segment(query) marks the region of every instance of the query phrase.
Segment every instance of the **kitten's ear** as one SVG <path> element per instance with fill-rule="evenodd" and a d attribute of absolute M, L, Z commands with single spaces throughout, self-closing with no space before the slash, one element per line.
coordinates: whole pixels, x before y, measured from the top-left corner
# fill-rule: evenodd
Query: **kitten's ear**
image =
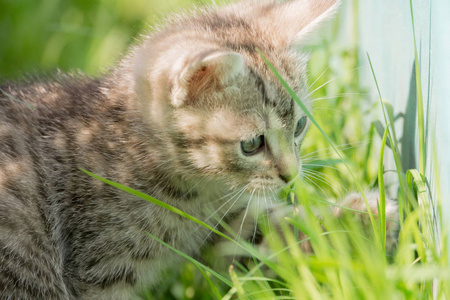
<path fill-rule="evenodd" d="M 171 99 L 172 103 L 175 107 L 179 107 L 185 104 L 189 104 L 190 101 L 195 101 L 199 94 L 207 92 L 211 89 L 219 88 L 231 80 L 244 73 L 245 68 L 245 63 L 243 57 L 239 54 L 234 52 L 214 51 L 195 56 L 194 58 L 182 58 L 178 67 L 173 71 L 177 74 L 174 80 L 171 95 Z"/>
<path fill-rule="evenodd" d="M 285 47 L 295 45 L 301 45 L 306 43 L 309 35 L 313 33 L 325 22 L 335 16 L 340 5 L 341 0 L 294 0 L 280 2 L 282 1 L 271 2 L 261 9 L 258 21 L 259 25 L 269 31 L 276 31 L 274 41 L 279 47 Z"/>

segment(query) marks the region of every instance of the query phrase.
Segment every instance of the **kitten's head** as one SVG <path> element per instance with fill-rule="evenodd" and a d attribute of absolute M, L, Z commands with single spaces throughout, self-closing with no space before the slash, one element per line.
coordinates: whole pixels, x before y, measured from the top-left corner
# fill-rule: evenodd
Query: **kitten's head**
<path fill-rule="evenodd" d="M 306 36 L 322 22 L 333 14 L 337 6 L 335 0 L 303 0 L 299 1 L 252 1 L 242 2 L 220 9 L 208 9 L 193 16 L 176 20 L 168 27 L 151 36 L 143 45 L 137 48 L 134 55 L 135 89 L 146 122 L 160 138 L 164 158 L 173 161 L 172 166 L 187 177 L 200 178 L 226 182 L 230 187 L 245 187 L 249 192 L 267 187 L 274 190 L 292 181 L 297 175 L 301 167 L 299 149 L 310 123 L 306 116 L 263 61 L 256 49 L 260 50 L 286 80 L 306 106 L 310 107 L 306 83 L 306 69 L 307 57 L 295 48 L 304 42 Z"/>

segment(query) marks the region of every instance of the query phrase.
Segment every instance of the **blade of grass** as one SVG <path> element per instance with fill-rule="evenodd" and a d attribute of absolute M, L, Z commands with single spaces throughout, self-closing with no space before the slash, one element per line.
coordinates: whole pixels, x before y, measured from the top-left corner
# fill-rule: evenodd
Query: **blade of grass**
<path fill-rule="evenodd" d="M 416 185 L 417 189 L 417 196 L 419 204 L 420 205 L 424 205 L 429 202 L 427 194 L 426 184 L 425 183 L 423 175 L 417 170 L 415 169 L 411 169 L 413 170 L 408 170 L 406 174 L 407 181 L 410 185 L 411 187 L 413 183 Z"/>
<path fill-rule="evenodd" d="M 326 160 L 316 160 L 308 162 L 303 165 L 304 169 L 312 170 L 316 170 L 320 169 L 324 167 L 330 167 L 335 166 L 343 162 L 339 159 L 328 159 Z"/>
<path fill-rule="evenodd" d="M 359 182 L 356 178 L 348 165 L 343 157 L 330 138 L 323 130 L 309 111 L 296 94 L 292 89 L 282 77 L 275 68 L 266 58 L 258 48 L 257 51 L 263 60 L 266 64 L 280 81 L 283 86 L 289 93 L 301 108 L 307 116 L 325 138 L 342 161 L 352 178 L 365 203 L 375 236 L 377 237 L 378 233 L 376 229 L 375 221 L 366 196 L 362 187 Z"/>
<path fill-rule="evenodd" d="M 369 136 L 368 138 L 369 142 L 367 146 L 366 152 L 364 158 L 364 163 L 363 178 L 368 180 L 369 164 L 371 153 L 373 142 L 374 131 L 376 130 L 375 127 L 374 123 L 372 121 L 369 131 Z"/>
<path fill-rule="evenodd" d="M 230 241 L 248 252 L 249 248 L 245 247 L 240 243 L 202 221 L 184 212 L 179 209 L 159 200 L 155 198 L 133 189 L 115 182 L 109 180 L 85 170 L 80 168 L 80 170 L 90 176 L 100 180 L 107 184 L 133 195 L 159 206 L 179 215 L 196 223 L 208 229 L 222 237 Z"/>
<path fill-rule="evenodd" d="M 205 271 L 205 270 L 202 266 L 195 264 L 194 264 L 201 273 L 207 282 L 210 288 L 216 297 L 218 299 L 222 299 L 222 296 L 218 290 L 216 286 L 211 280 L 208 275 Z"/>
<path fill-rule="evenodd" d="M 229 270 L 230 277 L 234 285 L 235 290 L 236 288 L 237 295 L 238 295 L 240 299 L 244 299 L 244 300 L 248 299 L 245 294 L 242 284 L 239 281 L 239 279 L 236 273 L 233 268 L 233 265 L 230 265 Z"/>
<path fill-rule="evenodd" d="M 382 139 L 386 128 L 383 125 L 378 119 L 376 122 L 375 120 L 372 124 L 377 132 Z M 389 140 L 386 140 L 386 145 L 390 148 L 392 148 Z"/>
<path fill-rule="evenodd" d="M 383 114 L 386 126 L 386 128 L 389 123 L 393 124 L 394 121 L 392 117 L 393 113 L 392 111 L 392 106 L 388 106 L 382 99 L 381 93 L 375 73 L 369 54 L 367 52 L 367 56 L 371 69 L 372 73 L 377 89 L 379 97 L 381 107 L 382 107 Z M 396 137 L 395 129 L 396 128 L 392 127 L 392 134 L 390 129 L 388 131 L 389 141 L 394 154 L 394 158 L 396 161 L 397 168 L 399 172 L 403 172 L 401 161 L 399 155 L 398 144 L 398 140 Z M 398 158 L 398 163 L 397 161 Z"/>
<path fill-rule="evenodd" d="M 421 221 L 421 227 L 424 239 L 430 239 L 429 241 L 432 245 L 435 241 L 435 237 L 433 216 L 430 199 L 428 198 L 428 194 L 424 176 L 416 169 L 411 169 L 413 170 L 408 170 L 406 175 L 407 181 L 411 188 L 416 187 L 416 193 L 419 205 L 422 214 Z"/>
<path fill-rule="evenodd" d="M 223 276 L 196 260 L 168 244 L 163 241 L 157 237 L 147 232 L 145 233 L 166 247 L 177 253 L 179 255 L 193 263 L 194 265 L 203 269 L 209 272 L 224 283 L 230 287 L 234 284 Z"/>
<path fill-rule="evenodd" d="M 403 115 L 403 126 L 402 135 L 401 152 L 402 166 L 406 169 L 417 169 L 416 156 L 416 130 L 412 130 L 417 127 L 417 102 L 416 79 L 416 74 L 413 62 L 410 80 L 409 91 L 407 99 L 406 108 L 405 112 Z"/>
<path fill-rule="evenodd" d="M 410 0 L 410 6 L 412 26 L 413 31 L 415 63 L 416 81 L 417 103 L 418 117 L 419 141 L 419 171 L 423 176 L 425 173 L 426 164 L 425 141 L 425 134 L 424 127 L 425 129 L 424 119 L 423 102 L 423 98 L 420 71 L 420 67 L 419 63 L 417 47 L 415 29 L 414 20 L 414 16 L 412 0 Z"/>
<path fill-rule="evenodd" d="M 2 89 L 0 89 L 0 91 L 4 94 L 10 99 L 16 102 L 18 102 L 26 105 L 32 109 L 36 108 L 32 105 L 28 103 L 21 100 L 17 99 L 13 96 Z"/>
<path fill-rule="evenodd" d="M 388 130 L 388 136 L 392 147 L 391 147 L 396 167 L 396 171 L 398 176 L 400 187 L 398 198 L 400 219 L 400 223 L 402 224 L 404 220 L 404 211 L 408 209 L 408 204 L 413 204 L 415 200 L 414 196 L 411 191 L 408 187 L 404 173 L 397 141 L 395 134 L 395 129 L 392 125 L 392 135 L 390 130 Z M 386 126 L 390 123 L 394 124 L 392 119 L 391 122 L 387 121 L 393 118 L 389 117 L 392 113 L 390 111 L 390 107 L 385 106 L 378 83 L 372 63 L 369 55 L 367 52 L 367 56 L 378 93 L 380 102 L 382 108 Z"/>
<path fill-rule="evenodd" d="M 164 208 L 170 211 L 188 219 L 212 231 L 222 237 L 230 241 L 246 251 L 263 262 L 271 269 L 277 271 L 278 268 L 276 264 L 270 259 L 266 257 L 250 245 L 246 243 L 241 243 L 233 239 L 207 224 L 200 220 L 174 207 L 155 198 L 138 191 L 115 182 L 109 180 L 85 170 L 80 168 L 81 171 L 92 177 L 100 180 L 105 183 L 124 191 L 128 193 L 136 196 L 149 202 Z M 165 243 L 159 239 L 156 238 L 154 239 L 191 261 L 195 264 L 195 260 L 178 250 Z M 205 270 L 209 271 L 216 277 L 216 273 L 205 266 Z M 198 262 L 199 266 L 203 266 Z M 153 237 L 150 233 L 149 235 Z"/>
<path fill-rule="evenodd" d="M 228 292 L 222 299 L 222 300 L 226 300 L 235 299 L 234 296 L 236 293 L 236 288 L 234 287 L 232 287 Z"/>
<path fill-rule="evenodd" d="M 378 214 L 380 223 L 381 239 L 383 254 L 386 250 L 386 211 L 385 200 L 386 202 L 385 196 L 384 173 L 384 169 L 383 165 L 384 157 L 384 152 L 389 128 L 388 124 L 384 133 L 383 137 L 379 157 L 378 176 L 379 196 L 380 194 L 379 205 L 379 209 Z"/>

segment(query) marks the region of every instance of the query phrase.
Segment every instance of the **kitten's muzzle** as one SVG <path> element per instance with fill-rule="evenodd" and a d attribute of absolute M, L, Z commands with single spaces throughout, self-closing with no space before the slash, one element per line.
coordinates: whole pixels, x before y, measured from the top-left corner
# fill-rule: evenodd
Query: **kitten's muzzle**
<path fill-rule="evenodd" d="M 281 174 L 280 172 L 279 178 L 285 182 L 286 184 L 290 184 L 293 183 L 293 182 L 296 178 L 298 174 L 298 171 L 294 174 L 295 173 L 291 174 Z"/>
<path fill-rule="evenodd" d="M 266 136 L 267 140 L 267 145 L 268 149 L 271 154 L 274 163 L 276 168 L 279 173 L 279 178 L 283 181 L 288 184 L 292 182 L 297 176 L 299 172 L 299 166 L 297 156 L 295 152 L 296 150 L 291 144 L 288 140 L 286 136 L 281 132 L 274 132 Z"/>

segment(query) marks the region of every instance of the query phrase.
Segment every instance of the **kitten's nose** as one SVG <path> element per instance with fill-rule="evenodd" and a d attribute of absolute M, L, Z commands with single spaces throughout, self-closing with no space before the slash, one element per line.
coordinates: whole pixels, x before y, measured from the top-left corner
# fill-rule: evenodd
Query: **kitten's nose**
<path fill-rule="evenodd" d="M 296 156 L 294 152 L 292 151 L 288 151 L 283 153 L 277 158 L 276 159 L 276 166 L 279 173 L 279 177 L 285 182 L 287 183 L 291 183 L 297 176 L 299 171 L 298 168 L 298 164 Z"/>
<path fill-rule="evenodd" d="M 296 172 L 282 173 L 279 174 L 280 179 L 287 183 L 287 184 L 292 182 L 297 176 L 298 175 L 298 171 L 294 171 Z"/>
<path fill-rule="evenodd" d="M 285 136 L 286 135 L 282 132 L 273 131 L 266 134 L 267 145 L 271 153 L 277 170 L 279 174 L 279 178 L 286 183 L 291 183 L 295 179 L 298 174 L 299 170 L 299 166 L 294 147 L 289 141 L 289 137 Z"/>

